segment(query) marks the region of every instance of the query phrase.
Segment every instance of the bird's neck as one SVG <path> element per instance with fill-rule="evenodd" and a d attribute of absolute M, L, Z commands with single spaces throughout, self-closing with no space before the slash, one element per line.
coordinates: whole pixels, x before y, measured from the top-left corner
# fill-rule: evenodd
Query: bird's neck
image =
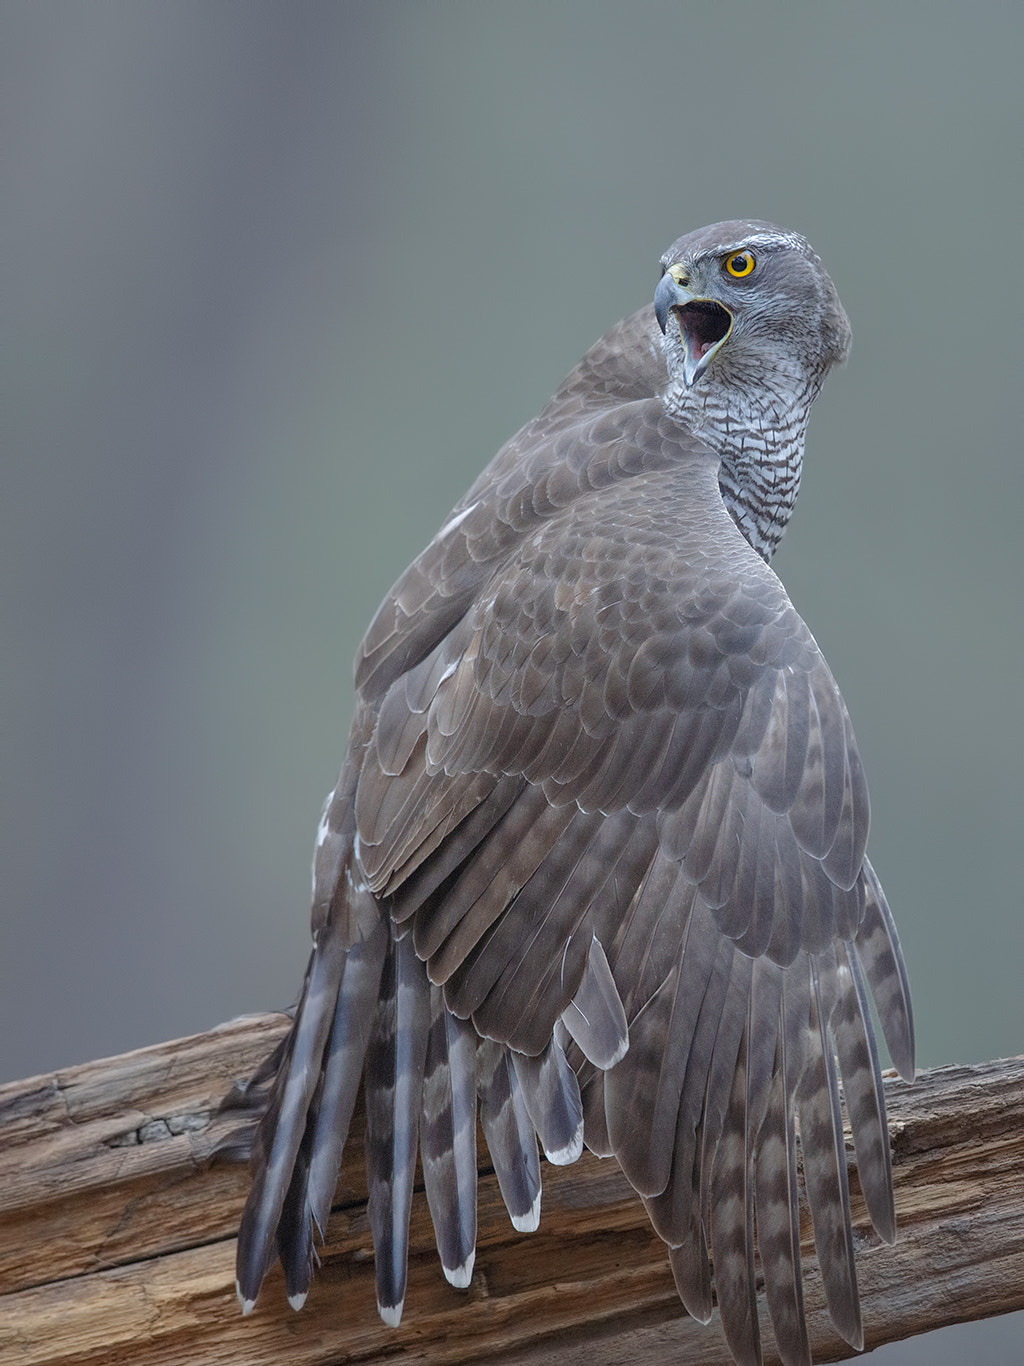
<path fill-rule="evenodd" d="M 762 387 L 756 409 L 745 401 L 742 389 L 719 384 L 703 390 L 699 384 L 692 389 L 675 390 L 666 395 L 668 409 L 720 456 L 719 486 L 727 509 L 747 541 L 768 562 L 779 544 L 794 507 L 799 490 L 808 417 L 816 389 L 786 385 L 776 394 L 766 394 Z"/>
<path fill-rule="evenodd" d="M 734 454 L 723 452 L 719 475 L 719 485 L 727 510 L 748 542 L 769 563 L 778 547 L 793 510 L 799 490 L 803 459 L 804 441 L 802 431 L 798 437 L 781 446 L 762 452 L 747 448 Z"/>

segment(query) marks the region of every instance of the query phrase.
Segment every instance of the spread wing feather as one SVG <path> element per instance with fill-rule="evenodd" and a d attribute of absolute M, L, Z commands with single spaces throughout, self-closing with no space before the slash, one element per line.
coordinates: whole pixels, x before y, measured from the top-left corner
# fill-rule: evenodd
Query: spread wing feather
<path fill-rule="evenodd" d="M 716 460 L 662 408 L 663 367 L 646 311 L 620 325 L 582 361 L 544 413 L 503 449 L 380 607 L 356 661 L 360 704 L 344 778 L 325 816 L 314 901 L 320 930 L 293 1032 L 282 1055 L 254 1152 L 255 1177 L 239 1243 L 239 1292 L 249 1308 L 277 1248 L 295 1300 L 303 1299 L 361 1068 L 365 1077 L 370 1204 L 381 1314 L 396 1322 L 404 1299 L 409 1211 L 418 1149 L 444 1270 L 456 1285 L 469 1281 L 475 1232 L 475 1096 L 502 1194 L 516 1228 L 536 1227 L 540 1197 L 537 1134 L 552 1161 L 572 1161 L 583 1143 L 616 1156 L 667 1243 L 680 1297 L 697 1319 L 711 1316 L 713 1276 L 726 1335 L 737 1361 L 760 1361 L 754 1258 L 759 1255 L 774 1332 L 785 1363 L 809 1361 L 801 1292 L 797 1160 L 799 1149 L 829 1311 L 847 1341 L 860 1341 L 839 1085 L 840 1069 L 867 1208 L 883 1237 L 893 1236 L 891 1173 L 870 1001 L 899 1070 L 913 1073 L 913 1026 L 899 942 L 879 883 L 865 857 L 868 797 L 849 717 L 821 653 L 771 570 L 744 540 L 722 505 Z"/>

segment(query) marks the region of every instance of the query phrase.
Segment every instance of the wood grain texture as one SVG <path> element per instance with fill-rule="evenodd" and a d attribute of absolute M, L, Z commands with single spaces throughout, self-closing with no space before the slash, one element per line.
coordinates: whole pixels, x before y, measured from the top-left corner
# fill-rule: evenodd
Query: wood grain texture
<path fill-rule="evenodd" d="M 730 1361 L 716 1322 L 704 1329 L 682 1315 L 663 1248 L 615 1163 L 586 1155 L 572 1168 L 544 1166 L 541 1230 L 522 1236 L 510 1227 L 482 1143 L 478 1257 L 470 1290 L 454 1291 L 442 1278 L 424 1197 L 418 1193 L 413 1209 L 409 1286 L 402 1326 L 388 1330 L 376 1316 L 359 1115 L 345 1156 L 320 1270 L 306 1308 L 297 1315 L 287 1307 L 279 1272 L 271 1273 L 254 1315 L 243 1320 L 233 1292 L 234 1235 L 248 1183 L 245 1167 L 210 1161 L 215 1146 L 239 1121 L 215 1108 L 233 1080 L 245 1077 L 285 1031 L 281 1016 L 259 1016 L 200 1035 L 0 1088 L 0 1362 L 31 1366 L 94 1366 L 244 1363 L 248 1366 L 312 1366 L 316 1363 L 502 1360 L 510 1366 L 551 1360 L 599 1366 L 637 1357 L 710 1366 Z M 939 1326 L 1024 1308 L 1024 1058 L 924 1072 L 913 1086 L 886 1079 L 900 1237 L 894 1249 L 873 1236 L 854 1180 L 859 1276 L 868 1348 Z M 827 1324 L 807 1227 L 805 1291 L 815 1361 L 836 1361 L 852 1355 Z M 762 1319 L 767 1361 L 772 1359 L 768 1321 Z"/>

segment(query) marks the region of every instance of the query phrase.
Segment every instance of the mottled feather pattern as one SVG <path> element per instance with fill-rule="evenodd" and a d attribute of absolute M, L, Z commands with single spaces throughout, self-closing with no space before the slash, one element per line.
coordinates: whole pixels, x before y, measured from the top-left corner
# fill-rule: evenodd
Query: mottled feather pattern
<path fill-rule="evenodd" d="M 830 280 L 803 239 L 759 223 L 716 225 L 670 248 L 657 303 L 618 324 L 587 353 L 543 412 L 502 448 L 378 609 L 356 659 L 358 700 L 349 753 L 320 827 L 314 886 L 315 948 L 292 1034 L 277 1062 L 253 1151 L 254 1180 L 239 1242 L 239 1294 L 250 1309 L 269 1263 L 280 1254 L 293 1305 L 305 1299 L 360 1076 L 366 1092 L 369 1208 L 381 1315 L 396 1324 L 404 1303 L 409 1216 L 418 1153 L 443 1270 L 454 1285 L 468 1285 L 475 1257 L 477 1108 L 504 1203 L 517 1230 L 537 1227 L 541 1186 L 537 1136 L 550 1161 L 573 1162 L 584 1144 L 617 1158 L 665 1242 L 683 1305 L 704 1322 L 717 1306 L 735 1360 L 759 1362 L 758 1274 L 782 1360 L 809 1362 L 799 1263 L 800 1160 L 829 1313 L 848 1342 L 861 1342 L 843 1128 L 844 1104 L 869 1213 L 882 1238 L 895 1236 L 891 1167 L 871 1003 L 900 1072 L 913 1075 L 913 1025 L 900 945 L 884 895 L 866 856 L 869 802 L 850 718 L 821 652 L 767 563 L 796 501 L 809 403 L 848 346 L 848 326 Z M 731 323 L 698 365 L 683 315 L 695 288 L 718 301 Z M 759 264 L 748 282 L 724 282 L 719 258 L 749 242 Z"/>

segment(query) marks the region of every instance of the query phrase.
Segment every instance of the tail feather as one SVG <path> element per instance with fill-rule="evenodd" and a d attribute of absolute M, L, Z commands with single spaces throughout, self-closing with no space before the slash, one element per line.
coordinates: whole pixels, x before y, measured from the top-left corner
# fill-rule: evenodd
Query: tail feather
<path fill-rule="evenodd" d="M 441 988 L 431 987 L 431 1022 L 427 1048 L 420 1139 L 422 1165 L 427 1198 L 435 1230 L 437 1246 L 446 1278 L 457 1288 L 468 1287 L 475 1257 L 477 1177 L 476 1134 L 477 1096 L 476 1060 L 477 1036 L 470 1025 L 447 1012 Z"/>
<path fill-rule="evenodd" d="M 266 1115 L 257 1136 L 254 1178 L 244 1211 L 239 1235 L 237 1257 L 237 1292 L 245 1313 L 253 1308 L 261 1283 L 275 1256 L 278 1227 L 305 1132 L 308 1112 L 320 1079 L 322 1057 L 332 1025 L 346 954 L 337 937 L 325 932 L 313 950 L 293 1032 Z"/>
<path fill-rule="evenodd" d="M 316 1256 L 310 1217 L 305 1194 L 308 1185 L 309 1165 L 312 1152 L 312 1136 L 315 1130 L 315 1116 L 319 1109 L 323 1093 L 324 1075 L 322 1071 L 317 1088 L 311 1101 L 309 1115 L 278 1225 L 276 1236 L 277 1249 L 284 1274 L 288 1299 L 293 1310 L 301 1309 L 305 1302 Z"/>
<path fill-rule="evenodd" d="M 389 937 L 386 920 L 381 919 L 371 936 L 349 950 L 344 964 L 332 1030 L 322 1061 L 321 1084 L 310 1105 L 304 1138 L 298 1155 L 277 1238 L 290 1303 L 299 1308 L 308 1290 L 314 1258 L 314 1237 L 322 1238 L 337 1181 L 338 1171 L 359 1088 Z"/>
<path fill-rule="evenodd" d="M 423 963 L 416 956 L 410 936 L 392 942 L 385 964 L 365 1068 L 367 1139 L 368 1216 L 374 1244 L 378 1309 L 382 1319 L 393 1327 L 400 1322 L 406 1288 L 409 1226 L 430 1015 L 430 986 Z"/>

